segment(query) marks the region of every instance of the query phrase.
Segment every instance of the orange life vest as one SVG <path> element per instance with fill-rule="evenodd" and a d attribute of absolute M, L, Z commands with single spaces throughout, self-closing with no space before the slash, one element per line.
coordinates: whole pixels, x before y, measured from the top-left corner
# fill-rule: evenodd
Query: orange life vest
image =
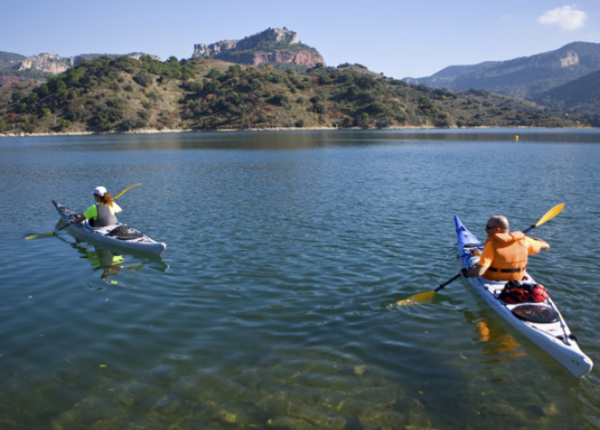
<path fill-rule="evenodd" d="M 525 271 L 528 259 L 528 253 L 526 237 L 522 232 L 514 232 L 512 233 L 497 233 L 489 237 L 486 242 L 485 247 L 492 246 L 494 257 L 491 265 L 482 276 L 484 279 L 505 281 L 514 280 L 522 280 L 526 274 Z"/>

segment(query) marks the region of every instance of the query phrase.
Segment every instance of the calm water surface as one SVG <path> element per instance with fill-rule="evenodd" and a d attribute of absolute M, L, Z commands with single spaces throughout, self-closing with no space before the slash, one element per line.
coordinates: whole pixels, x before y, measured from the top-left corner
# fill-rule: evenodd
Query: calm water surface
<path fill-rule="evenodd" d="M 600 374 L 596 368 L 589 377 L 577 379 L 496 315 L 464 281 L 458 280 L 436 295 L 432 302 L 400 308 L 387 306 L 412 294 L 432 289 L 459 271 L 452 216 L 457 215 L 483 239 L 485 223 L 491 214 L 506 214 L 515 229 L 527 228 L 558 203 L 566 203 L 564 212 L 534 232 L 553 248 L 529 261 L 532 275 L 548 288 L 583 349 L 599 366 L 600 352 L 598 285 L 600 131 L 491 130 L 483 132 L 324 132 L 171 134 L 167 135 L 0 138 L 0 429 L 9 429 L 441 429 L 600 429 Z M 77 241 L 64 230 L 55 237 L 25 241 L 27 235 L 54 231 L 59 219 L 51 199 L 80 211 L 92 204 L 91 189 L 104 184 L 114 195 L 138 181 L 144 183 L 118 199 L 124 210 L 120 220 L 169 245 L 160 259 Z"/>

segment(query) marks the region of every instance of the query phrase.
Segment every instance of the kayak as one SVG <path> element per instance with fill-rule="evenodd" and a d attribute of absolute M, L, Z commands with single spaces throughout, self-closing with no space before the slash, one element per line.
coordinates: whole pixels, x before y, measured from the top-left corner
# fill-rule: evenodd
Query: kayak
<path fill-rule="evenodd" d="M 85 221 L 77 224 L 69 225 L 70 231 L 79 237 L 86 239 L 91 239 L 106 244 L 137 251 L 145 252 L 157 255 L 161 255 L 166 248 L 166 243 L 158 242 L 144 235 L 139 231 L 121 223 L 104 227 L 97 228 L 91 227 L 87 219 Z M 53 203 L 64 221 L 68 223 L 79 214 L 54 201 Z"/>
<path fill-rule="evenodd" d="M 479 277 L 467 279 L 486 303 L 515 328 L 551 356 L 568 370 L 576 377 L 580 377 L 589 373 L 593 367 L 593 361 L 580 350 L 575 337 L 571 332 L 555 304 L 549 296 L 543 302 L 505 303 L 499 296 L 506 282 L 490 281 Z M 455 220 L 459 253 L 463 267 L 468 268 L 476 264 L 478 257 L 483 250 L 483 245 L 462 223 L 456 215 Z M 532 284 L 536 282 L 527 272 L 524 282 Z"/>

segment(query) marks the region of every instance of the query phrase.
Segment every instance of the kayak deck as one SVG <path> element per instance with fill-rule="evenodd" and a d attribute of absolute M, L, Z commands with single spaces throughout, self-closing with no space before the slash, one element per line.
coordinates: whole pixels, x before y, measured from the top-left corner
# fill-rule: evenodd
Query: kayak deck
<path fill-rule="evenodd" d="M 98 228 L 92 227 L 87 220 L 81 223 L 70 225 L 69 230 L 78 236 L 88 239 L 99 241 L 103 243 L 123 248 L 139 251 L 146 252 L 157 255 L 161 255 L 167 247 L 165 243 L 155 241 L 147 236 L 132 228 L 122 223 Z M 80 214 L 54 201 L 53 203 L 64 221 L 68 223 Z"/>
<path fill-rule="evenodd" d="M 592 360 L 580 350 L 575 337 L 571 332 L 550 296 L 542 302 L 538 303 L 530 302 L 511 304 L 504 302 L 498 297 L 507 282 L 495 282 L 479 277 L 475 278 L 466 278 L 484 300 L 489 305 L 509 323 L 555 359 L 575 376 L 580 377 L 590 372 L 594 366 Z M 455 220 L 459 253 L 463 267 L 468 268 L 476 264 L 484 246 L 462 223 L 456 215 Z M 525 279 L 527 283 L 536 283 L 527 272 Z"/>

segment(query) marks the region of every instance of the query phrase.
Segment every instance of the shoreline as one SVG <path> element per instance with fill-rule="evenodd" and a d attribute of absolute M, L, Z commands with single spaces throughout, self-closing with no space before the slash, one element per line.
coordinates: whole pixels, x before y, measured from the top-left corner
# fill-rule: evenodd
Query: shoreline
<path fill-rule="evenodd" d="M 86 131 L 35 133 L 0 133 L 0 138 L 7 137 L 25 137 L 68 136 L 105 135 L 121 135 L 154 134 L 189 133 L 231 132 L 241 132 L 245 131 L 260 132 L 285 131 L 320 130 L 324 131 L 343 130 L 360 130 L 364 131 L 385 130 L 462 130 L 485 129 L 555 129 L 572 130 L 576 129 L 589 130 L 599 129 L 598 128 L 581 126 L 577 127 L 542 127 L 520 126 L 505 127 L 501 126 L 453 127 L 442 128 L 431 126 L 393 126 L 384 128 L 373 128 L 351 127 L 346 128 L 330 127 L 287 127 L 220 129 L 208 129 L 204 130 L 192 129 L 140 129 L 132 131 L 116 131 L 100 132 Z"/>

